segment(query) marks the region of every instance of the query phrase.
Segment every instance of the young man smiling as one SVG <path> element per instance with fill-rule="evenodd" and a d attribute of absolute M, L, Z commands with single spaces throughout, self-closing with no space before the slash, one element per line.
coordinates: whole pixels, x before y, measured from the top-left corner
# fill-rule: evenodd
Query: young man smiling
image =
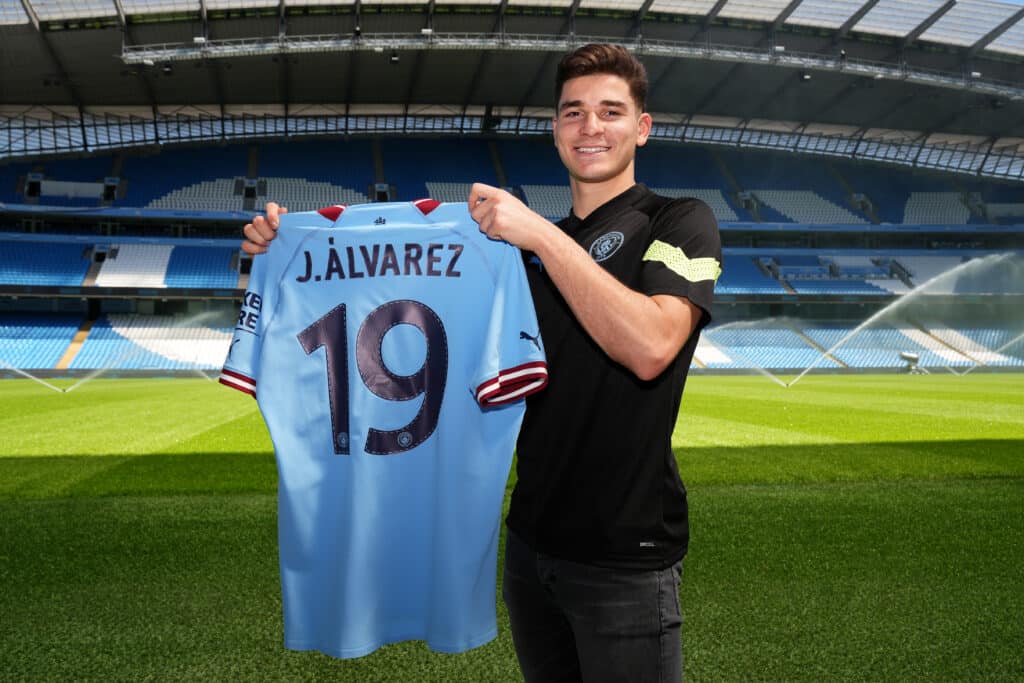
<path fill-rule="evenodd" d="M 556 225 L 545 220 L 508 192 L 479 183 L 471 186 L 469 211 L 486 234 L 522 249 L 549 367 L 548 389 L 530 397 L 517 445 L 517 479 L 509 511 L 503 589 L 519 663 L 526 681 L 648 682 L 679 681 L 682 677 L 680 580 L 689 537 L 687 500 L 670 443 L 686 378 L 701 328 L 709 322 L 714 284 L 720 272 L 721 250 L 716 222 L 709 207 L 695 199 L 667 200 L 635 182 L 635 150 L 646 143 L 653 122 L 645 109 L 647 81 L 643 65 L 620 46 L 586 45 L 565 56 L 557 68 L 554 143 L 568 172 L 573 204 L 571 214 Z M 247 252 L 260 254 L 272 238 L 279 209 L 271 203 L 266 219 L 257 218 L 245 228 Z"/>
<path fill-rule="evenodd" d="M 523 249 L 551 375 L 547 389 L 528 399 L 526 416 L 517 445 L 517 478 L 509 514 L 503 590 L 521 668 L 527 681 L 679 681 L 682 677 L 680 578 L 688 541 L 687 500 L 670 443 L 683 388 L 700 330 L 709 320 L 714 284 L 720 272 L 721 252 L 717 225 L 709 207 L 695 199 L 668 201 L 635 182 L 635 150 L 646 143 L 653 121 L 645 109 L 647 82 L 643 66 L 622 47 L 589 44 L 564 57 L 557 71 L 554 143 L 568 172 L 573 204 L 570 216 L 553 226 L 506 192 L 480 184 L 471 187 L 470 208 L 482 231 Z"/>

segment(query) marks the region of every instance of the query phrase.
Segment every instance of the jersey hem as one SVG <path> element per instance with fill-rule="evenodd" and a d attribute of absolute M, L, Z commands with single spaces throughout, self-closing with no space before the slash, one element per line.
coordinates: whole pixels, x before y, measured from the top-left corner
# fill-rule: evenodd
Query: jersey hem
<path fill-rule="evenodd" d="M 366 656 L 387 645 L 409 641 L 423 641 L 432 651 L 444 654 L 458 654 L 484 645 L 495 639 L 498 634 L 497 626 L 480 635 L 457 644 L 435 643 L 416 635 L 405 636 L 401 635 L 376 641 L 370 644 L 358 647 L 342 648 L 325 647 L 310 641 L 285 639 L 284 646 L 287 650 L 300 651 L 316 651 L 338 659 L 353 659 Z"/>

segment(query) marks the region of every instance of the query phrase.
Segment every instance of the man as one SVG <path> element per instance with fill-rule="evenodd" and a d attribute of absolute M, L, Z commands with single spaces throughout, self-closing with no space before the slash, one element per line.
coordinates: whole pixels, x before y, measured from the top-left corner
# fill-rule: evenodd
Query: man
<path fill-rule="evenodd" d="M 507 603 L 517 656 L 526 681 L 677 681 L 682 678 L 681 617 L 678 593 L 689 533 L 686 495 L 670 444 L 686 377 L 701 328 L 710 320 L 711 300 L 721 261 L 720 241 L 713 213 L 700 200 L 665 200 L 635 182 L 635 149 L 647 143 L 652 118 L 645 110 L 647 83 L 644 67 L 622 47 L 589 44 L 565 56 L 557 69 L 554 143 L 568 172 L 573 203 L 572 214 L 554 226 L 504 190 L 477 183 L 471 187 L 470 212 L 487 236 L 509 242 L 523 251 L 549 366 L 549 388 L 529 398 L 517 446 L 517 479 L 508 516 L 503 597 Z M 270 203 L 266 217 L 245 226 L 246 252 L 263 253 L 272 237 L 279 209 Z"/>

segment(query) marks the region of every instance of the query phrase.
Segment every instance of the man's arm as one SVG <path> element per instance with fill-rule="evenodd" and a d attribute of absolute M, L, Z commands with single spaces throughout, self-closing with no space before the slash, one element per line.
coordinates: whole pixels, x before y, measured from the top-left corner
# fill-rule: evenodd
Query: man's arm
<path fill-rule="evenodd" d="M 627 287 L 601 267 L 570 237 L 505 191 L 482 184 L 473 184 L 469 200 L 471 213 L 483 232 L 492 238 L 500 239 L 539 256 L 546 271 L 582 326 L 609 357 L 626 367 L 640 379 L 649 380 L 657 376 L 671 363 L 696 327 L 702 314 L 698 307 L 685 298 L 671 295 L 647 295 Z"/>
<path fill-rule="evenodd" d="M 251 223 L 244 225 L 243 232 L 246 239 L 241 246 L 242 250 L 254 256 L 260 254 L 265 253 L 270 242 L 276 236 L 276 232 L 279 225 L 279 216 L 287 213 L 288 209 L 273 202 L 267 202 L 266 207 L 266 217 L 256 216 Z"/>

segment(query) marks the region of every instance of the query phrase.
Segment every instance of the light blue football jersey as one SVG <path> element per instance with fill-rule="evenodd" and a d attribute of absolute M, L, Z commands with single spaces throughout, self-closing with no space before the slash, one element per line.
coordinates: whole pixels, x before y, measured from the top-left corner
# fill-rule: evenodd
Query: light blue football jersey
<path fill-rule="evenodd" d="M 396 640 L 422 639 L 434 650 L 455 653 L 481 645 L 496 637 L 496 564 L 502 500 L 525 404 L 521 399 L 547 384 L 547 370 L 534 309 L 519 250 L 481 234 L 465 204 L 411 203 L 370 204 L 286 214 L 267 254 L 256 258 L 220 382 L 255 395 L 275 447 L 279 478 L 278 530 L 286 648 L 318 651 L 337 657 L 360 657 Z"/>

